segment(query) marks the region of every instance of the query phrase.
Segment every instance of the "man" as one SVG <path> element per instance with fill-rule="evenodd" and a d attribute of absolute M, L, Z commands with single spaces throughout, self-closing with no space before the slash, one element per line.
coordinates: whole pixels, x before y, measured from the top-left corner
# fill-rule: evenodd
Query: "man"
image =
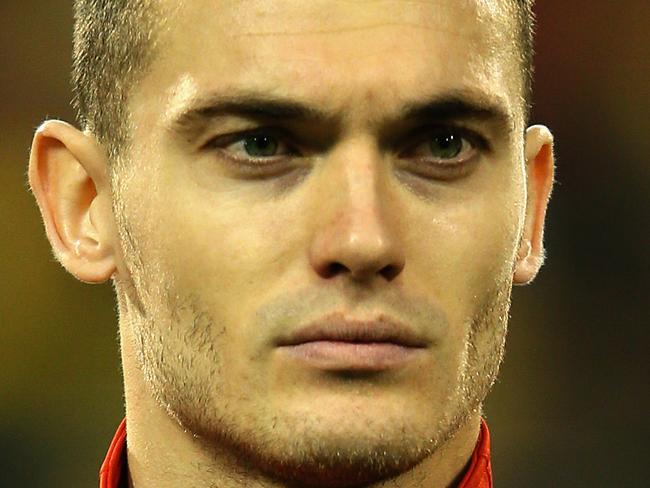
<path fill-rule="evenodd" d="M 491 487 L 488 431 L 480 408 L 495 379 L 503 354 L 511 286 L 531 282 L 542 264 L 544 216 L 553 180 L 552 136 L 544 126 L 526 127 L 530 92 L 532 17 L 530 2 L 522 0 L 451 0 L 351 2 L 346 0 L 124 1 L 77 0 L 73 88 L 83 130 L 59 121 L 47 121 L 36 131 L 28 174 L 55 256 L 78 280 L 96 284 L 112 278 L 118 303 L 126 414 L 101 470 L 101 487 L 411 487 Z"/>

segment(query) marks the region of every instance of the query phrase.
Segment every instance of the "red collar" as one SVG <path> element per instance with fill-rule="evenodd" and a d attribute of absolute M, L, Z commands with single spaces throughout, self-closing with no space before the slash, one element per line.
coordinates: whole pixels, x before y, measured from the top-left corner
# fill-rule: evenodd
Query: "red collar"
<path fill-rule="evenodd" d="M 126 417 L 120 424 L 113 438 L 106 456 L 99 471 L 100 488 L 118 488 L 127 486 L 127 467 L 126 463 L 127 459 L 126 452 Z"/>
<path fill-rule="evenodd" d="M 100 479 L 100 488 L 122 488 L 127 486 L 126 443 L 126 418 L 120 424 L 112 441 L 105 459 L 101 467 L 99 475 Z M 479 437 L 471 459 L 470 466 L 457 488 L 492 488 L 492 476 L 490 456 L 490 437 L 486 422 L 482 418 Z"/>
<path fill-rule="evenodd" d="M 487 424 L 484 419 L 481 419 L 480 431 L 476 446 L 472 456 L 470 464 L 463 478 L 457 488 L 493 488 L 490 449 L 490 437 Z"/>

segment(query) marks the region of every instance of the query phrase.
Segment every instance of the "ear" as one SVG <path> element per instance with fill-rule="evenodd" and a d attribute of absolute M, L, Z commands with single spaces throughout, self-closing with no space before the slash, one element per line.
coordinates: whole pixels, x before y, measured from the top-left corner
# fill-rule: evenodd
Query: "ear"
<path fill-rule="evenodd" d="M 55 257 L 68 271 L 81 281 L 88 283 L 101 283 L 110 278 L 115 270 L 113 219 L 110 186 L 107 176 L 107 159 L 102 149 L 92 134 L 82 132 L 65 122 L 52 120 L 44 123 L 35 133 L 31 150 L 28 174 L 31 190 L 36 199 L 44 221 L 45 229 Z"/>
<path fill-rule="evenodd" d="M 524 229 L 515 265 L 513 280 L 514 284 L 528 284 L 534 279 L 542 265 L 545 257 L 543 242 L 545 215 L 553 184 L 554 168 L 553 136 L 546 126 L 536 125 L 527 129 L 525 137 L 525 151 L 527 182 L 527 202 Z"/>

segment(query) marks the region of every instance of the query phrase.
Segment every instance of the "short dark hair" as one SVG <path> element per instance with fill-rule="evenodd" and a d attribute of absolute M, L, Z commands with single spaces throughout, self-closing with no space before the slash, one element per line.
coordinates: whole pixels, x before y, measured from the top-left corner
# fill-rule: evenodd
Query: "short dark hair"
<path fill-rule="evenodd" d="M 162 16 L 158 0 L 74 0 L 74 31 L 72 77 L 73 104 L 82 127 L 93 132 L 107 150 L 111 162 L 117 161 L 123 148 L 129 140 L 127 102 L 133 85 L 144 76 L 155 52 L 156 38 L 159 34 Z M 531 105 L 533 73 L 533 45 L 535 20 L 533 12 L 534 0 L 506 0 L 514 9 L 520 45 L 520 61 L 523 73 L 524 118 L 528 119 Z"/>
<path fill-rule="evenodd" d="M 79 122 L 83 128 L 92 131 L 107 150 L 111 162 L 117 160 L 122 149 L 128 141 L 128 98 L 134 84 L 144 76 L 154 54 L 156 38 L 160 24 L 159 6 L 157 0 L 74 0 L 74 22 L 72 76 L 73 107 L 76 111 Z"/>
<path fill-rule="evenodd" d="M 515 4 L 516 26 L 518 30 L 520 61 L 523 77 L 524 117 L 526 122 L 528 122 L 532 108 L 534 66 L 534 45 L 536 22 L 535 14 L 533 9 L 535 0 L 509 0 Z"/>

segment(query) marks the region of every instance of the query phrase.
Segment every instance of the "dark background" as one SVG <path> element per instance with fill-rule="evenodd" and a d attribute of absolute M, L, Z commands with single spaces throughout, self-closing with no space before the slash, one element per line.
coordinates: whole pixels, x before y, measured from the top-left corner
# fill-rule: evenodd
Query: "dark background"
<path fill-rule="evenodd" d="M 557 181 L 548 216 L 546 265 L 533 286 L 515 289 L 507 353 L 501 376 L 485 408 L 492 434 L 495 481 L 498 488 L 535 487 L 647 487 L 647 444 L 650 434 L 649 403 L 648 321 L 650 136 L 650 1 L 541 0 L 537 6 L 538 18 L 534 123 L 546 123 L 556 135 Z M 68 83 L 72 25 L 71 2 L 60 0 L 44 2 L 0 0 L 0 324 L 0 487 L 97 487 L 97 471 L 124 410 L 117 341 L 117 316 L 110 284 L 91 286 L 75 281 L 53 259 L 35 202 L 28 192 L 25 175 L 32 132 L 46 116 L 73 120 Z"/>

